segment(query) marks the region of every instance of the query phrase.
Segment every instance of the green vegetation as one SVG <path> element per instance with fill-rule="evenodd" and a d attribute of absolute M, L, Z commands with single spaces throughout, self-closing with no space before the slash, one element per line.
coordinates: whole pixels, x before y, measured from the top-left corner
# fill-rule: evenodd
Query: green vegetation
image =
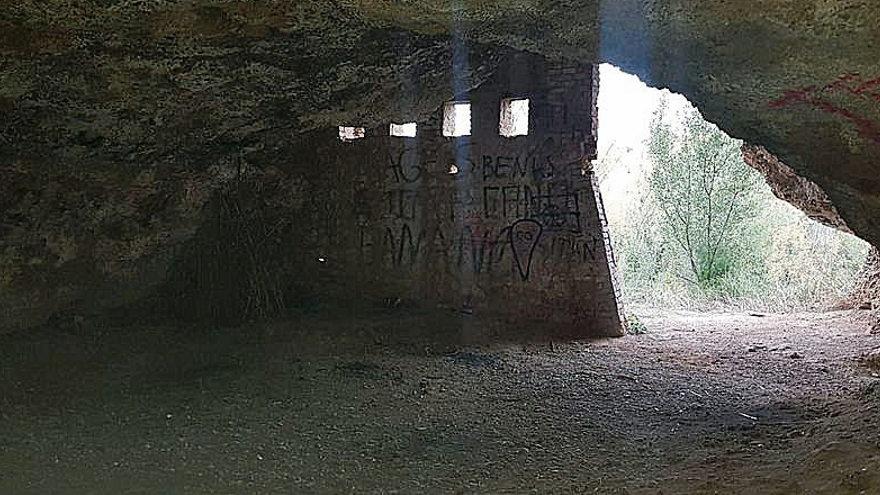
<path fill-rule="evenodd" d="M 632 335 L 638 335 L 643 334 L 648 332 L 647 328 L 637 315 L 632 313 L 625 315 L 628 323 L 628 333 Z"/>
<path fill-rule="evenodd" d="M 739 143 L 703 119 L 693 106 L 671 116 L 665 98 L 655 112 L 646 146 L 649 164 L 639 178 L 635 198 L 631 198 L 621 218 L 610 218 L 625 298 L 630 302 L 673 307 L 703 308 L 722 305 L 756 310 L 785 311 L 827 307 L 845 295 L 866 256 L 867 244 L 852 236 L 818 224 L 790 205 L 774 197 L 761 175 L 743 162 Z M 614 162 L 606 160 L 597 164 L 599 177 L 606 177 Z"/>

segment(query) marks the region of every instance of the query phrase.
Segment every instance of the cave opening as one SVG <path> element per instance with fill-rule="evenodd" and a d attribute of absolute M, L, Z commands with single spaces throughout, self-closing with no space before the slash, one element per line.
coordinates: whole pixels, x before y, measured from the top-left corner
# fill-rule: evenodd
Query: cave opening
<path fill-rule="evenodd" d="M 699 111 L 681 95 L 649 87 L 614 66 L 601 65 L 599 159 L 594 163 L 614 244 L 624 303 L 630 312 L 668 310 L 786 313 L 825 311 L 846 306 L 870 247 L 844 227 L 832 228 L 808 217 L 803 211 L 774 195 L 767 181 L 778 180 L 745 163 L 743 144 L 704 120 Z M 778 190 L 798 190 L 797 181 L 772 185 Z M 801 191 L 802 204 L 814 190 Z"/>

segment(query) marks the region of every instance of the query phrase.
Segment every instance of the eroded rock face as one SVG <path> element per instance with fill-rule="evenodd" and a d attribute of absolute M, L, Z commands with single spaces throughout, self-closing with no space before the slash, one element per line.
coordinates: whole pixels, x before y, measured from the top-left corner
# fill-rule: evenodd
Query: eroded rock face
<path fill-rule="evenodd" d="M 850 296 L 850 306 L 862 309 L 872 309 L 880 311 L 880 251 L 875 247 L 869 251 L 867 260 L 865 265 L 857 276 L 853 291 Z"/>
<path fill-rule="evenodd" d="M 132 302 L 144 296 L 165 278 L 178 246 L 190 238 L 203 221 L 204 208 L 225 178 L 221 176 L 147 167 L 140 171 L 121 171 L 104 168 L 87 168 L 81 171 L 60 171 L 44 164 L 16 162 L 10 166 L 0 167 L 4 182 L 0 194 L 0 329 L 8 330 L 40 323 L 53 314 L 81 315 Z"/>
<path fill-rule="evenodd" d="M 790 203 L 803 211 L 812 219 L 827 226 L 849 233 L 853 233 L 841 217 L 833 203 L 818 185 L 800 176 L 761 146 L 743 144 L 742 149 L 743 157 L 746 163 L 762 173 L 774 194 L 779 198 Z M 841 307 L 857 309 L 874 309 L 876 318 L 880 322 L 880 254 L 876 247 L 872 247 L 867 256 L 865 264 L 856 277 L 851 291 L 840 303 Z M 875 327 L 880 329 L 880 323 L 876 323 Z"/>
<path fill-rule="evenodd" d="M 880 333 L 880 250 L 874 246 L 869 252 L 866 263 L 857 275 L 850 294 L 841 302 L 841 307 L 852 309 L 871 310 L 871 333 Z M 880 352 L 875 352 L 873 357 L 877 358 Z"/>
<path fill-rule="evenodd" d="M 852 233 L 827 195 L 818 185 L 801 176 L 797 175 L 793 170 L 761 146 L 743 144 L 742 149 L 743 157 L 746 163 L 761 173 L 774 194 L 779 198 L 795 206 L 804 212 L 810 218 L 825 225 L 848 233 Z"/>
<path fill-rule="evenodd" d="M 313 164 L 293 162 L 310 132 L 344 123 L 361 124 L 427 116 L 452 87 L 472 88 L 490 75 L 507 49 L 470 44 L 453 45 L 448 37 L 418 34 L 367 22 L 330 2 L 223 2 L 212 6 L 193 2 L 25 2 L 0 9 L 0 204 L 0 332 L 39 324 L 52 314 L 87 315 L 154 295 L 176 269 L 176 258 L 211 260 L 221 239 L 194 242 L 195 233 L 223 230 L 216 217 L 226 212 L 217 199 L 237 188 L 273 196 L 244 206 L 250 213 L 266 206 L 294 204 L 309 192 L 300 190 L 300 173 Z M 239 311 L 235 281 L 226 281 L 229 297 L 219 299 L 218 284 L 197 279 L 173 282 L 171 290 L 196 287 Z M 219 250 L 227 263 L 243 253 Z M 203 257 L 190 257 L 193 244 L 207 251 Z M 248 213 L 233 217 L 234 222 L 253 219 Z M 199 313 L 199 307 L 180 310 Z"/>
<path fill-rule="evenodd" d="M 39 323 L 50 313 L 69 307 L 118 305 L 159 287 L 180 250 L 217 210 L 204 206 L 228 187 L 244 163 L 251 176 L 295 184 L 302 167 L 292 155 L 308 132 L 343 124 L 374 126 L 426 117 L 444 101 L 488 79 L 506 52 L 521 50 L 586 62 L 608 61 L 638 75 L 648 83 L 683 93 L 710 119 L 736 137 L 762 145 L 795 173 L 820 186 L 849 229 L 877 246 L 880 237 L 880 9 L 865 0 L 730 1 L 712 0 L 608 0 L 600 1 L 536 0 L 461 2 L 450 0 L 265 1 L 83 0 L 19 0 L 0 7 L 0 188 L 2 243 L 0 247 L 0 327 L 6 329 Z"/>

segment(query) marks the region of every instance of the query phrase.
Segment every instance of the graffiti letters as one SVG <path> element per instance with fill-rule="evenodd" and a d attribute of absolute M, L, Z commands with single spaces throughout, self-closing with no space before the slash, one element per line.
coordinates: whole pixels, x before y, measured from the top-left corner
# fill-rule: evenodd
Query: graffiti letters
<path fill-rule="evenodd" d="M 565 263 L 576 264 L 588 263 L 597 260 L 599 255 L 603 254 L 604 246 L 603 238 L 596 236 L 589 237 L 560 235 L 553 238 L 549 249 L 554 260 Z"/>
<path fill-rule="evenodd" d="M 389 164 L 387 168 L 393 183 L 413 183 L 418 181 L 422 175 L 423 169 L 418 160 L 418 157 L 414 150 L 404 148 L 394 153 L 389 153 Z"/>
<path fill-rule="evenodd" d="M 560 184 L 548 183 L 531 187 L 527 185 L 483 186 L 483 213 L 486 218 L 532 218 L 541 223 L 548 232 L 561 232 L 580 233 L 582 228 L 579 196 L 581 191 L 573 189 L 571 185 L 564 183 Z"/>
<path fill-rule="evenodd" d="M 385 200 L 385 212 L 389 217 L 397 219 L 408 219 L 410 220 L 415 219 L 418 205 L 416 192 L 411 190 L 401 189 L 391 189 L 384 192 Z"/>
<path fill-rule="evenodd" d="M 414 237 L 409 225 L 405 222 L 398 232 L 390 227 L 386 227 L 383 242 L 385 247 L 384 252 L 390 256 L 390 264 L 397 266 L 407 265 L 411 266 L 416 263 L 420 251 L 423 238 L 422 231 L 418 235 Z"/>
<path fill-rule="evenodd" d="M 495 180 L 515 179 L 519 178 L 539 181 L 552 179 L 556 173 L 556 167 L 549 155 L 542 160 L 533 155 L 504 156 L 500 155 L 483 155 L 480 163 L 482 171 L 482 177 L 484 181 Z"/>
<path fill-rule="evenodd" d="M 524 150 L 520 153 L 479 153 L 476 149 L 459 150 L 438 160 L 424 156 L 415 147 L 400 147 L 385 155 L 387 165 L 378 167 L 382 191 L 368 195 L 366 185 L 359 186 L 354 197 L 359 221 L 356 241 L 362 263 L 371 262 L 392 271 L 438 270 L 453 274 L 499 274 L 528 283 L 548 262 L 574 266 L 592 263 L 602 255 L 602 240 L 584 235 L 585 227 L 582 223 L 590 224 L 589 216 L 582 216 L 582 209 L 588 209 L 593 200 L 589 184 L 584 182 L 579 162 L 558 166 L 553 158 L 532 150 Z M 458 174 L 450 175 L 448 170 L 450 160 L 457 166 Z"/>

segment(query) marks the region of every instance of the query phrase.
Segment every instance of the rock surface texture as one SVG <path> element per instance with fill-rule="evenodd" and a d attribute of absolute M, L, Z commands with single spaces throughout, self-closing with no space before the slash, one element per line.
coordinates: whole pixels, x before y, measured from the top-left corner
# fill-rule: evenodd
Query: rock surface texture
<path fill-rule="evenodd" d="M 742 150 L 744 161 L 762 174 L 775 196 L 795 206 L 804 212 L 810 218 L 822 224 L 848 233 L 852 233 L 827 195 L 817 184 L 796 174 L 791 168 L 760 146 L 744 144 Z"/>
<path fill-rule="evenodd" d="M 876 322 L 874 326 L 874 331 L 880 331 L 880 251 L 875 247 L 869 251 L 865 265 L 858 274 L 851 293 L 843 303 L 844 307 L 859 309 L 868 309 L 873 310 Z"/>
<path fill-rule="evenodd" d="M 798 175 L 819 186 L 848 228 L 874 245 L 880 244 L 880 11 L 875 2 L 860 0 L 668 0 L 596 0 L 436 1 L 347 0 L 329 1 L 21 0 L 0 5 L 0 248 L 0 330 L 37 325 L 52 314 L 87 313 L 181 290 L 188 284 L 168 279 L 184 259 L 212 263 L 235 250 L 234 244 L 200 234 L 225 231 L 233 220 L 252 226 L 271 238 L 287 224 L 258 216 L 261 211 L 294 203 L 305 194 L 301 175 L 311 164 L 296 162 L 309 133 L 343 124 L 368 127 L 427 118 L 446 100 L 491 78 L 504 57 L 518 50 L 585 63 L 611 62 L 652 84 L 685 94 L 711 120 L 736 137 L 762 146 Z M 245 278 L 264 289 L 271 274 Z M 259 252 L 271 254 L 271 243 L 256 243 Z M 236 300 L 244 308 L 273 306 Z M 264 301 L 274 299 L 270 290 L 258 293 Z M 241 190 L 234 202 L 219 199 Z M 206 278 L 202 286 L 218 287 Z"/>

